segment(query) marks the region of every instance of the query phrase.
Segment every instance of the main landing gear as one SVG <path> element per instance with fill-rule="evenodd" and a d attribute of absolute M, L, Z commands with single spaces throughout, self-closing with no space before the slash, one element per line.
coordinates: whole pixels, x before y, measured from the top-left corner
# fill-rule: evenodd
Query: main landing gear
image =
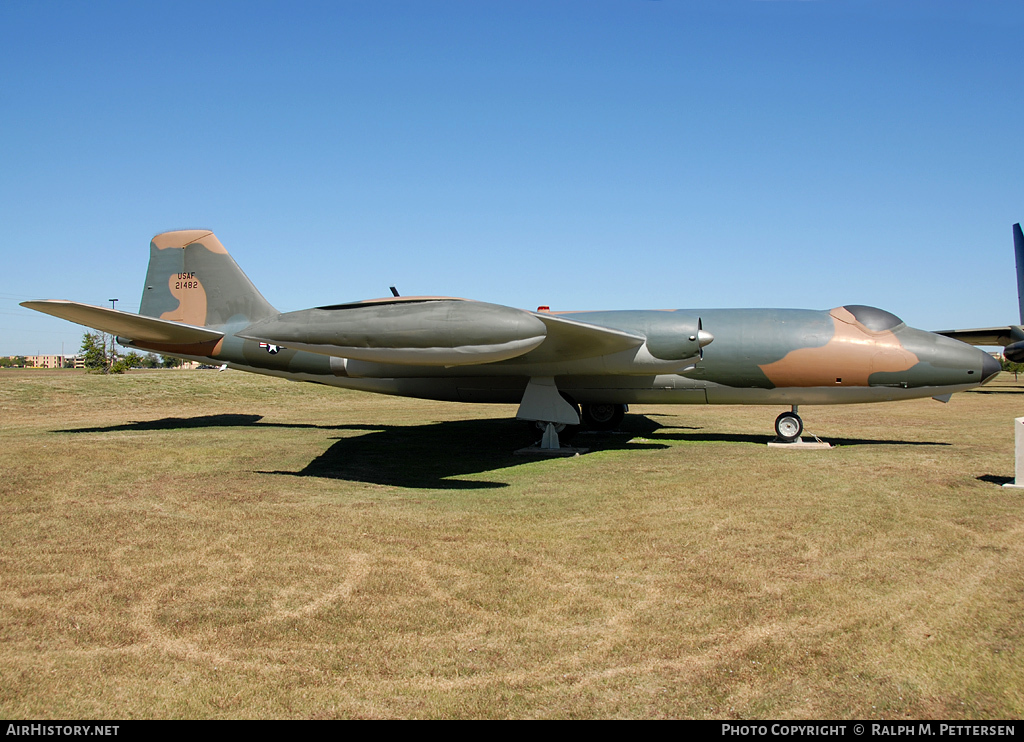
<path fill-rule="evenodd" d="M 582 419 L 584 426 L 588 429 L 598 431 L 608 431 L 617 429 L 623 420 L 625 414 L 628 409 L 627 405 L 621 404 L 584 404 L 582 408 Z"/>
<path fill-rule="evenodd" d="M 531 427 L 543 432 L 543 437 L 538 448 L 545 451 L 558 451 L 561 447 L 559 434 L 568 439 L 582 425 L 592 430 L 606 431 L 616 429 L 621 423 L 628 408 L 625 404 L 590 403 L 580 406 L 568 395 L 559 391 L 553 377 L 531 377 L 526 386 L 516 417 L 528 422 Z"/>
<path fill-rule="evenodd" d="M 791 411 L 782 413 L 776 418 L 775 425 L 775 429 L 778 439 L 783 442 L 790 443 L 799 440 L 800 436 L 803 431 L 803 423 L 800 417 L 797 413 L 798 407 L 794 404 Z"/>
<path fill-rule="evenodd" d="M 562 448 L 559 439 L 559 432 L 567 432 L 580 425 L 580 412 L 575 402 L 559 393 L 553 377 L 531 377 L 524 392 L 516 417 L 528 421 L 544 432 L 538 449 L 545 451 L 558 451 Z"/>
<path fill-rule="evenodd" d="M 578 416 L 580 424 L 555 423 L 542 420 L 528 420 L 528 425 L 532 431 L 539 431 L 544 435 L 536 448 L 546 451 L 562 449 L 562 442 L 570 441 L 582 429 L 594 431 L 610 431 L 618 428 L 628 410 L 628 406 L 623 404 L 592 404 L 579 406 L 569 397 L 563 393 L 562 398 L 571 406 Z M 584 451 L 587 449 L 570 449 L 574 451 Z"/>
<path fill-rule="evenodd" d="M 537 420 L 538 421 L 530 420 L 526 422 L 527 427 L 531 432 L 536 431 L 541 433 L 550 435 L 552 432 L 563 440 L 568 441 L 578 433 L 582 425 L 578 424 L 574 425 L 562 423 L 553 423 Z M 551 430 L 547 430 L 550 424 Z"/>

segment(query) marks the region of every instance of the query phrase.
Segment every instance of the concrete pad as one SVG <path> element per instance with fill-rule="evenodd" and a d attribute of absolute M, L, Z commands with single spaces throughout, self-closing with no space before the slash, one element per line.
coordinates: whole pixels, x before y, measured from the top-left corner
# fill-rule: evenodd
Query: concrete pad
<path fill-rule="evenodd" d="M 575 457 L 588 452 L 590 448 L 584 448 L 565 446 L 558 448 L 542 448 L 535 444 L 535 445 L 519 449 L 514 451 L 514 455 L 521 456 L 560 457 Z"/>
<path fill-rule="evenodd" d="M 801 437 L 792 442 L 773 441 L 767 442 L 768 447 L 783 449 L 804 450 L 825 450 L 833 448 L 832 444 L 816 439 L 814 442 L 804 441 Z"/>

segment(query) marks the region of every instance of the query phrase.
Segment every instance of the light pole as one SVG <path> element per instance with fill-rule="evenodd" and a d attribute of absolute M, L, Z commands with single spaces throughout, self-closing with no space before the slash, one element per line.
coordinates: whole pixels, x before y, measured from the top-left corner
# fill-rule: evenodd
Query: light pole
<path fill-rule="evenodd" d="M 110 353 L 108 364 L 108 373 L 110 373 L 114 364 L 115 350 L 115 340 L 116 336 L 111 332 Z M 116 298 L 112 298 L 107 300 L 110 301 L 113 309 L 116 311 L 116 302 L 120 300 Z"/>

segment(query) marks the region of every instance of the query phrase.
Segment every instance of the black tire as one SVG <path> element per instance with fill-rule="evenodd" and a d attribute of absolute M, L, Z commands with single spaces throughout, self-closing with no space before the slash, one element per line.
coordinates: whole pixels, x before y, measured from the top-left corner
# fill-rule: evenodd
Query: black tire
<path fill-rule="evenodd" d="M 775 423 L 775 430 L 778 438 L 783 441 L 790 442 L 797 440 L 800 436 L 803 430 L 803 424 L 801 418 L 796 413 L 790 412 L 784 412 L 777 417 Z"/>
<path fill-rule="evenodd" d="M 582 422 L 589 430 L 608 431 L 617 429 L 623 420 L 626 409 L 625 405 L 619 404 L 587 404 L 582 406 Z"/>

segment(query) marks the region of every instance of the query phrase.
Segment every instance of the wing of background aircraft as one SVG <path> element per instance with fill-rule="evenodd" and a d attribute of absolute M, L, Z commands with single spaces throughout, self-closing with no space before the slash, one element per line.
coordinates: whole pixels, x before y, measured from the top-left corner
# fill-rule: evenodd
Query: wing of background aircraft
<path fill-rule="evenodd" d="M 950 330 L 936 331 L 936 333 L 976 346 L 1008 346 L 1016 342 L 1024 337 L 1014 338 L 1014 330 L 1021 330 L 1020 326 L 1008 326 L 985 328 L 976 328 L 961 330 Z"/>
<path fill-rule="evenodd" d="M 1012 362 L 1024 362 L 1024 234 L 1019 223 L 1013 225 L 1013 232 L 1018 291 L 1019 317 L 1021 324 L 998 327 L 935 331 L 937 333 L 976 346 L 1004 346 L 1003 356 Z"/>

